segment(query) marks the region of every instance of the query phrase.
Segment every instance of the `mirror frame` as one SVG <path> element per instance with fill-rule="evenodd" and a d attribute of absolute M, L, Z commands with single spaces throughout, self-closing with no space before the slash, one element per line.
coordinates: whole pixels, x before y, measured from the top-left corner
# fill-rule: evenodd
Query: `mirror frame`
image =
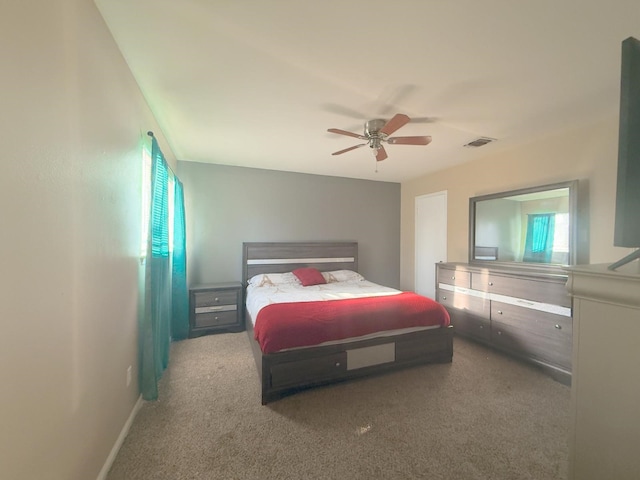
<path fill-rule="evenodd" d="M 567 265 L 575 265 L 577 256 L 578 193 L 578 179 L 564 182 L 537 186 L 501 192 L 473 197 L 469 198 L 469 241 L 468 260 L 469 264 L 491 266 L 502 266 L 543 269 L 548 270 L 560 270 Z M 523 262 L 511 261 L 487 260 L 478 259 L 474 258 L 476 234 L 476 207 L 478 203 L 485 200 L 489 200 L 547 191 L 563 188 L 569 188 L 569 249 L 568 264 Z"/>

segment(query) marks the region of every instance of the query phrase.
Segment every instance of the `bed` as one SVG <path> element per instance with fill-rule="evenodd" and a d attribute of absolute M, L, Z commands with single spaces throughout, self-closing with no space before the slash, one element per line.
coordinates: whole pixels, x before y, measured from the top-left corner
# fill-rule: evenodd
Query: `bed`
<path fill-rule="evenodd" d="M 358 246 L 356 242 L 248 242 L 243 244 L 243 300 L 246 329 L 261 382 L 261 401 L 263 405 L 303 389 L 426 363 L 445 363 L 453 361 L 453 332 L 447 312 L 440 304 L 411 292 L 402 292 L 372 283 L 358 274 Z M 293 272 L 299 269 L 321 272 L 326 284 L 293 287 L 289 283 Z M 316 331 L 296 330 L 302 323 L 301 318 L 311 318 L 309 311 L 327 316 L 319 320 L 315 317 L 307 323 L 315 325 Z M 335 317 L 343 315 L 344 306 L 348 307 L 349 328 L 341 327 Z M 267 299 L 258 299 L 253 294 L 262 289 L 255 286 L 267 287 Z M 325 295 L 328 291 L 334 301 L 314 301 L 313 295 Z M 313 298 L 301 297 L 301 304 L 292 300 L 298 294 L 297 287 Z M 319 330 L 319 326 L 332 328 L 339 338 Z M 359 293 L 375 289 L 373 297 Z M 426 320 L 423 308 L 435 316 Z M 275 302 L 276 293 L 289 295 Z M 331 306 L 331 315 L 324 313 L 326 306 Z M 343 285 L 348 289 L 343 292 L 337 292 Z M 389 302 L 395 302 L 396 306 L 389 308 Z M 287 312 L 297 315 L 289 319 Z"/>

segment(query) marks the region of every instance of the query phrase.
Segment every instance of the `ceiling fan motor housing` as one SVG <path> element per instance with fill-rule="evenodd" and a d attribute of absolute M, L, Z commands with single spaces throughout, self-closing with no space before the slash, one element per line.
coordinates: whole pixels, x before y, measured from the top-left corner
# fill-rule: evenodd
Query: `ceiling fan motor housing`
<path fill-rule="evenodd" d="M 388 122 L 382 119 L 375 119 L 366 122 L 364 128 L 365 134 L 368 138 L 369 147 L 373 149 L 377 152 L 381 147 L 381 141 L 387 136 L 379 132 L 381 128 Z"/>
<path fill-rule="evenodd" d="M 365 136 L 378 136 L 380 130 L 388 121 L 381 119 L 375 119 L 366 122 L 364 126 Z"/>

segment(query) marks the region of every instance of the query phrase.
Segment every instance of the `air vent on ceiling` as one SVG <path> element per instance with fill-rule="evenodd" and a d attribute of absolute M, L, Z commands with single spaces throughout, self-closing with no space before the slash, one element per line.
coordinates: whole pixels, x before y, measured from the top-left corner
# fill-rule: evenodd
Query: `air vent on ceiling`
<path fill-rule="evenodd" d="M 496 140 L 491 138 L 485 137 L 481 137 L 464 145 L 466 147 L 480 147 L 492 142 Z"/>

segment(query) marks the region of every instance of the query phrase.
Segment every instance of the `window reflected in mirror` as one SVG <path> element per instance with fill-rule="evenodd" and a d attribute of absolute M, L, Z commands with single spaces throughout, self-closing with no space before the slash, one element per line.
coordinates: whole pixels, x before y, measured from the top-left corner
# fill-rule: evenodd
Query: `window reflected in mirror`
<path fill-rule="evenodd" d="M 471 230 L 470 261 L 520 262 L 538 264 L 554 264 L 565 265 L 572 264 L 572 234 L 575 200 L 575 181 L 567 183 L 483 196 L 470 199 Z"/>

